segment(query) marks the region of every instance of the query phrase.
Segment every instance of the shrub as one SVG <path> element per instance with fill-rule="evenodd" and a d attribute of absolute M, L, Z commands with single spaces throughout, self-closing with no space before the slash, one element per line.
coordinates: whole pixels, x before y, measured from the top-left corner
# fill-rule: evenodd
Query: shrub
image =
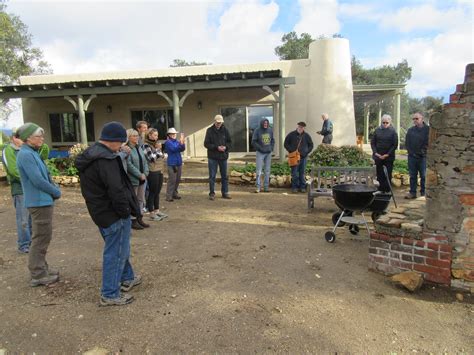
<path fill-rule="evenodd" d="M 397 159 L 394 161 L 393 170 L 395 172 L 396 172 L 404 174 L 408 174 L 408 162 L 407 160 L 403 160 Z"/>
<path fill-rule="evenodd" d="M 369 155 L 365 153 L 359 148 L 356 146 L 346 146 L 338 147 L 325 144 L 321 144 L 309 155 L 309 161 L 317 166 L 355 166 L 359 167 L 371 165 L 371 159 Z"/>

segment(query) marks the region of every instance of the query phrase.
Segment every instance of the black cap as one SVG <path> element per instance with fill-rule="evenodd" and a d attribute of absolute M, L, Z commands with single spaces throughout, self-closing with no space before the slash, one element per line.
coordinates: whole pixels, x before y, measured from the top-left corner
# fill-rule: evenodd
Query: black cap
<path fill-rule="evenodd" d="M 112 142 L 126 142 L 127 140 L 127 135 L 126 131 L 124 127 L 121 123 L 114 121 L 113 121 L 104 125 L 104 126 L 101 132 L 100 140 Z"/>

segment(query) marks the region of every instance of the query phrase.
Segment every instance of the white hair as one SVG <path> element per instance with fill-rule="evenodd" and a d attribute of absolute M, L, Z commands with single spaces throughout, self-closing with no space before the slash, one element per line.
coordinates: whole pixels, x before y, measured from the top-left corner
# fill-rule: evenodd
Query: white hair
<path fill-rule="evenodd" d="M 392 119 L 390 115 L 386 114 L 384 114 L 381 118 L 382 122 L 384 119 L 388 120 L 391 124 L 392 120 Z"/>
<path fill-rule="evenodd" d="M 326 113 L 322 113 L 321 115 L 324 119 L 328 119 L 329 117 L 330 116 Z"/>

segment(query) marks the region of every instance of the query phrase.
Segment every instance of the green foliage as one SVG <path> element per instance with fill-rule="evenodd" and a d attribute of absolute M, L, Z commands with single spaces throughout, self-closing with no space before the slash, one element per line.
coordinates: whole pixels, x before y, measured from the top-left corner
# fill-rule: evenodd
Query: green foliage
<path fill-rule="evenodd" d="M 379 84 L 399 84 L 406 83 L 411 77 L 412 70 L 405 59 L 394 66 L 386 65 L 369 69 L 364 68 L 360 62 L 354 55 L 351 61 L 353 85 L 364 84 L 368 85 Z"/>
<path fill-rule="evenodd" d="M 295 31 L 293 31 L 283 35 L 282 39 L 282 45 L 275 48 L 275 54 L 282 60 L 303 59 L 308 58 L 309 48 L 310 43 L 313 42 L 312 36 L 307 33 L 302 33 L 299 38 Z"/>
<path fill-rule="evenodd" d="M 276 163 L 276 162 L 271 164 L 271 169 L 270 174 L 276 176 L 291 175 L 291 169 L 288 164 L 287 162 L 280 163 Z M 249 163 L 244 166 L 233 166 L 232 165 L 231 170 L 237 171 L 241 173 L 255 173 L 256 171 L 256 165 L 253 163 Z M 306 172 L 309 172 L 311 168 L 309 164 L 306 167 Z"/>
<path fill-rule="evenodd" d="M 408 161 L 406 160 L 397 159 L 394 161 L 393 170 L 395 172 L 401 173 L 405 174 L 408 174 Z"/>
<path fill-rule="evenodd" d="M 50 72 L 50 67 L 43 59 L 43 55 L 40 49 L 32 46 L 32 36 L 28 32 L 27 26 L 22 22 L 18 16 L 6 12 L 6 5 L 0 2 L 0 43 L 2 44 L 0 47 L 0 85 L 10 85 L 18 82 L 19 77 L 23 75 L 42 74 Z"/>
<path fill-rule="evenodd" d="M 338 147 L 331 145 L 321 144 L 309 155 L 309 160 L 317 166 L 352 166 L 356 167 L 371 166 L 371 161 L 370 156 L 365 153 L 359 148 L 356 146 L 346 146 Z"/>
<path fill-rule="evenodd" d="M 45 160 L 45 163 L 48 169 L 49 173 L 53 176 L 57 176 L 61 175 L 60 171 L 57 166 L 57 162 L 58 158 L 51 158 L 53 159 L 49 159 Z"/>
<path fill-rule="evenodd" d="M 71 176 L 78 176 L 78 171 L 74 163 L 74 159 L 70 157 L 65 158 L 54 158 L 46 160 L 45 162 L 51 175 L 54 176 L 64 175 Z"/>
<path fill-rule="evenodd" d="M 171 63 L 170 67 L 180 67 L 193 66 L 206 65 L 210 65 L 213 63 L 202 62 L 198 62 L 194 61 L 188 62 L 186 60 L 180 59 L 174 59 L 172 65 Z"/>

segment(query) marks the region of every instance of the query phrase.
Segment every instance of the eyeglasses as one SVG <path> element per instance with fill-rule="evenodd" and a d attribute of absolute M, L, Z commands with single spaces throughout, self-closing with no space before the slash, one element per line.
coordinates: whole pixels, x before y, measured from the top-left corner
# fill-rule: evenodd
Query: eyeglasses
<path fill-rule="evenodd" d="M 382 122 L 382 124 L 390 124 L 390 122 Z"/>

